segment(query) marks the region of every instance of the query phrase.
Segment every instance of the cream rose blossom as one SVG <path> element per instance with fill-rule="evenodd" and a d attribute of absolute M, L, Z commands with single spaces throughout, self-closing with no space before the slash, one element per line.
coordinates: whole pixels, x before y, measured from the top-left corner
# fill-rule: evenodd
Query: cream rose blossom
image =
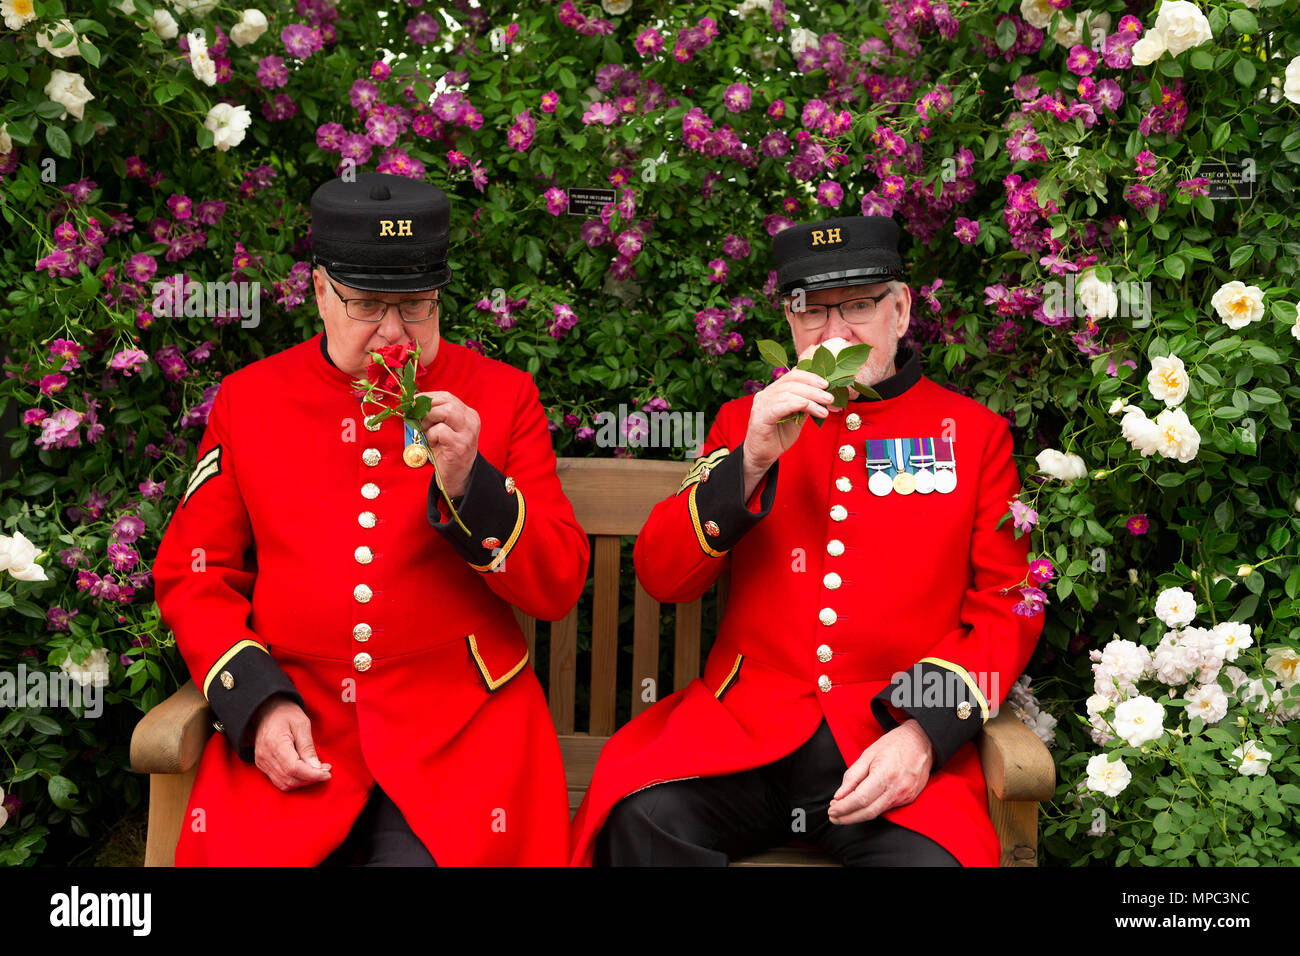
<path fill-rule="evenodd" d="M 240 20 L 231 28 L 230 37 L 237 47 L 244 47 L 254 42 L 267 30 L 268 24 L 266 16 L 260 11 L 256 9 L 244 9 Z"/>
<path fill-rule="evenodd" d="M 1223 690 L 1216 683 L 1207 683 L 1186 694 L 1187 704 L 1185 709 L 1189 718 L 1200 716 L 1208 724 L 1213 724 L 1223 719 L 1228 710 L 1228 700 Z"/>
<path fill-rule="evenodd" d="M 148 28 L 161 39 L 174 39 L 178 34 L 179 30 L 177 22 L 171 13 L 164 9 L 156 8 L 147 21 Z"/>
<path fill-rule="evenodd" d="M 1045 449 L 1035 456 L 1039 471 L 1055 479 L 1067 482 L 1081 479 L 1087 477 L 1087 466 L 1081 457 L 1071 453 L 1067 454 L 1054 449 Z"/>
<path fill-rule="evenodd" d="M 12 30 L 18 30 L 36 18 L 33 0 L 0 0 L 0 13 L 3 17 L 7 27 Z"/>
<path fill-rule="evenodd" d="M 1154 419 L 1158 437 L 1157 449 L 1163 457 L 1176 459 L 1184 464 L 1196 458 L 1200 445 L 1200 435 L 1181 408 L 1170 409 L 1166 408 Z"/>
<path fill-rule="evenodd" d="M 1180 404 L 1189 392 L 1190 380 L 1182 360 L 1175 355 L 1155 357 L 1152 361 L 1152 367 L 1147 377 L 1148 388 L 1153 398 L 1164 402 L 1171 407 Z"/>
<path fill-rule="evenodd" d="M 208 52 L 205 34 L 198 29 L 187 34 L 190 64 L 193 73 L 200 81 L 209 86 L 215 85 L 217 77 L 215 65 Z"/>
<path fill-rule="evenodd" d="M 1045 29 L 1049 24 L 1053 15 L 1057 10 L 1046 0 L 1021 0 L 1020 9 L 1021 16 L 1032 26 L 1039 29 Z"/>
<path fill-rule="evenodd" d="M 1148 696 L 1140 695 L 1121 702 L 1116 705 L 1114 718 L 1112 722 L 1117 734 L 1124 739 L 1130 746 L 1137 747 L 1157 739 L 1165 732 L 1163 727 L 1164 709 L 1158 702 Z"/>
<path fill-rule="evenodd" d="M 1177 55 L 1212 39 L 1212 33 L 1206 16 L 1195 4 L 1184 0 L 1164 0 L 1159 9 L 1152 30 L 1162 36 L 1170 54 Z"/>
<path fill-rule="evenodd" d="M 214 146 L 220 151 L 226 151 L 242 142 L 246 131 L 251 123 L 251 116 L 245 106 L 233 106 L 227 103 L 218 103 L 211 108 L 204 122 L 205 127 L 214 133 Z"/>
<path fill-rule="evenodd" d="M 1133 44 L 1131 51 L 1131 61 L 1134 66 L 1147 66 L 1157 61 L 1167 50 L 1165 40 L 1161 34 L 1153 30 L 1149 30 Z"/>
<path fill-rule="evenodd" d="M 1118 796 L 1130 783 L 1132 775 L 1122 759 L 1109 760 L 1106 754 L 1098 754 L 1089 759 L 1086 771 L 1086 785 L 1088 789 L 1099 792 L 1111 797 Z"/>
<path fill-rule="evenodd" d="M 36 563 L 37 559 L 43 556 L 44 552 L 38 551 L 35 545 L 20 532 L 16 532 L 12 537 L 0 535 L 0 574 L 7 570 L 16 580 L 31 582 L 47 580 L 43 567 Z"/>
<path fill-rule="evenodd" d="M 1300 104 L 1300 55 L 1290 61 L 1286 68 L 1283 89 L 1283 96 L 1288 100 L 1294 103 Z"/>
<path fill-rule="evenodd" d="M 1271 753 L 1263 750 L 1255 740 L 1249 740 L 1232 751 L 1232 756 L 1240 761 L 1239 772 L 1243 775 L 1264 775 L 1267 770 L 1267 765 L 1271 758 Z"/>
<path fill-rule="evenodd" d="M 90 652 L 86 659 L 80 663 L 73 661 L 71 655 L 64 660 L 60 665 L 61 670 L 83 686 L 92 686 L 102 687 L 108 685 L 110 674 L 108 656 L 108 651 L 102 647 Z"/>
<path fill-rule="evenodd" d="M 78 74 L 67 72 L 60 69 L 53 69 L 50 79 L 43 91 L 48 98 L 64 107 L 65 111 L 61 119 L 70 114 L 78 120 L 84 119 L 84 107 L 86 103 L 95 98 L 88 90 L 82 77 Z"/>
<path fill-rule="evenodd" d="M 1157 596 L 1155 611 L 1157 618 L 1169 627 L 1181 627 L 1188 624 L 1194 618 L 1196 610 L 1196 599 L 1191 593 L 1181 588 L 1167 588 Z"/>
<path fill-rule="evenodd" d="M 1276 647 L 1269 650 L 1265 662 L 1265 667 L 1278 676 L 1283 688 L 1288 688 L 1300 681 L 1300 657 L 1294 649 L 1287 647 Z"/>
<path fill-rule="evenodd" d="M 40 29 L 36 35 L 36 42 L 40 47 L 53 55 L 62 58 L 66 58 L 79 55 L 78 42 L 85 38 L 76 35 L 71 20 L 62 19 Z M 71 40 L 55 46 L 54 42 L 64 35 L 71 35 Z"/>
<path fill-rule="evenodd" d="M 1253 322 L 1259 321 L 1264 316 L 1263 291 L 1255 285 L 1248 286 L 1238 280 L 1233 280 L 1220 287 L 1211 298 L 1211 302 L 1223 323 L 1233 330 L 1238 330 Z"/>
<path fill-rule="evenodd" d="M 1075 295 L 1085 307 L 1089 315 L 1094 319 L 1114 317 L 1118 309 L 1118 296 L 1111 283 L 1100 280 L 1093 269 L 1088 269 L 1075 285 Z"/>

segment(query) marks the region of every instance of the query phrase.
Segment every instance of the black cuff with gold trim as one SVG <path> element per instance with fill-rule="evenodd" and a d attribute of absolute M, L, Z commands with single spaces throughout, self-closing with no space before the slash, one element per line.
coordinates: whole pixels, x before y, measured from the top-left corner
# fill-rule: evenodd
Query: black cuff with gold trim
<path fill-rule="evenodd" d="M 522 491 L 516 487 L 513 479 L 505 476 L 479 452 L 472 467 L 465 492 L 456 506 L 457 515 L 470 533 L 466 534 L 451 516 L 443 522 L 440 507 L 442 499 L 435 478 L 431 477 L 427 505 L 429 522 L 475 570 L 483 572 L 491 571 L 500 566 L 518 541 L 525 522 L 525 504 Z"/>
<path fill-rule="evenodd" d="M 893 730 L 899 723 L 890 712 L 889 704 L 917 720 L 935 749 L 932 771 L 940 770 L 962 746 L 976 737 L 989 715 L 987 700 L 967 671 L 958 665 L 926 658 L 907 671 L 896 673 L 891 684 L 882 689 L 871 701 L 872 713 L 885 731 Z"/>
<path fill-rule="evenodd" d="M 728 454 L 716 465 L 702 473 L 700 479 L 690 486 L 688 504 L 693 525 L 701 549 L 711 556 L 720 557 L 728 551 L 771 510 L 774 500 L 780 461 L 774 463 L 767 473 L 759 500 L 760 511 L 756 513 L 749 509 L 744 497 L 744 463 L 742 447 Z"/>
<path fill-rule="evenodd" d="M 255 641 L 242 641 L 226 652 L 209 671 L 202 689 L 227 741 L 235 748 L 240 759 L 251 764 L 254 759 L 254 747 L 245 737 L 251 717 L 266 700 L 277 694 L 285 694 L 305 709 L 305 704 L 292 682 L 266 650 Z"/>

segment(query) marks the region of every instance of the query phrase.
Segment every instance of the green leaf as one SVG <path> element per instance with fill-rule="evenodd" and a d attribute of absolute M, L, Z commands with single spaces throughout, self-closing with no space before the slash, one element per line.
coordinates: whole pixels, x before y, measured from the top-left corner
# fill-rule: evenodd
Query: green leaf
<path fill-rule="evenodd" d="M 414 400 L 412 406 L 412 415 L 417 423 L 421 421 L 428 415 L 431 408 L 432 398 L 427 395 L 418 395 Z"/>
<path fill-rule="evenodd" d="M 1003 21 L 998 25 L 995 36 L 996 43 L 999 49 L 1004 52 L 1008 51 L 1015 44 L 1017 36 L 1017 31 L 1013 20 L 1008 19 Z"/>
<path fill-rule="evenodd" d="M 71 158 L 72 153 L 71 143 L 68 134 L 62 127 L 47 125 L 45 129 L 46 133 L 46 141 L 52 151 L 57 155 L 64 158 Z"/>
<path fill-rule="evenodd" d="M 761 357 L 774 368 L 782 367 L 789 368 L 790 364 L 786 351 L 779 343 L 769 339 L 762 339 L 757 342 L 757 347 Z"/>
<path fill-rule="evenodd" d="M 1195 69 L 1205 71 L 1213 69 L 1214 57 L 1208 50 L 1198 48 L 1192 52 L 1189 58 L 1190 65 Z"/>
<path fill-rule="evenodd" d="M 835 366 L 835 356 L 824 346 L 819 346 L 812 357 L 811 372 L 828 380 L 833 376 Z"/>
<path fill-rule="evenodd" d="M 1237 60 L 1234 66 L 1234 75 L 1240 85 L 1247 87 L 1251 86 L 1254 82 L 1256 77 L 1256 69 L 1253 63 L 1249 59 L 1242 57 Z"/>
<path fill-rule="evenodd" d="M 1176 281 L 1181 280 L 1185 274 L 1186 270 L 1186 265 L 1182 258 L 1176 255 L 1171 255 L 1164 261 L 1164 270 L 1170 277 Z"/>
<path fill-rule="evenodd" d="M 1229 21 L 1239 33 L 1253 35 L 1259 31 L 1259 23 L 1254 13 L 1247 9 L 1235 9 L 1229 15 Z"/>
<path fill-rule="evenodd" d="M 39 714 L 27 715 L 27 724 L 39 733 L 54 735 L 61 733 L 62 728 L 56 721 L 47 716 Z"/>
<path fill-rule="evenodd" d="M 842 350 L 836 358 L 836 377 L 846 374 L 853 375 L 867 361 L 872 347 L 866 344 L 848 346 Z"/>
<path fill-rule="evenodd" d="M 1254 253 L 1254 248 L 1253 244 L 1246 243 L 1237 247 L 1230 255 L 1229 268 L 1235 270 L 1253 257 Z"/>
<path fill-rule="evenodd" d="M 100 66 L 100 52 L 93 44 L 86 41 L 78 42 L 78 50 L 83 59 L 89 64 L 94 67 Z"/>
<path fill-rule="evenodd" d="M 55 805 L 62 809 L 69 809 L 77 803 L 73 797 L 78 791 L 76 784 L 71 780 L 60 775 L 55 775 L 48 780 L 48 792 Z"/>
<path fill-rule="evenodd" d="M 1218 126 L 1212 135 L 1211 142 L 1211 147 L 1216 150 L 1221 148 L 1227 141 L 1231 133 L 1231 124 L 1225 121 Z"/>

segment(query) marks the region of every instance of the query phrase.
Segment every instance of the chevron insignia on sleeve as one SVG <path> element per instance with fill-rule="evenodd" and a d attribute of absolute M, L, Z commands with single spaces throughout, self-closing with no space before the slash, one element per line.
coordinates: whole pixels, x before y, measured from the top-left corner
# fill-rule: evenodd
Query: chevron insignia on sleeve
<path fill-rule="evenodd" d="M 197 461 L 195 469 L 190 477 L 180 505 L 183 508 L 194 493 L 204 484 L 221 473 L 221 466 L 222 444 L 217 444 L 206 453 Z"/>
<path fill-rule="evenodd" d="M 716 467 L 729 453 L 729 449 L 725 447 L 720 447 L 708 454 L 696 459 L 676 494 L 679 494 L 692 485 L 702 481 L 707 481 L 707 472 Z"/>

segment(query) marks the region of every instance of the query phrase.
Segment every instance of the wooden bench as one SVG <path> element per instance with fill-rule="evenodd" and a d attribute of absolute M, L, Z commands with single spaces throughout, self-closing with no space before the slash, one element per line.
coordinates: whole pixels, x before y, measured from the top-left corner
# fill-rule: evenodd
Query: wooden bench
<path fill-rule="evenodd" d="M 619 644 L 619 574 L 634 574 L 629 562 L 620 567 L 621 538 L 637 534 L 653 506 L 676 490 L 687 469 L 687 463 L 626 459 L 559 459 L 558 473 L 579 522 L 593 539 L 590 573 L 594 580 L 590 595 L 542 635 L 536 621 L 516 611 L 536 668 L 539 639 L 547 641 L 549 703 L 564 758 L 571 812 L 576 811 L 588 786 L 602 745 L 616 729 Z M 201 751 L 212 731 L 210 710 L 192 680 L 143 717 L 130 741 L 133 770 L 151 775 L 146 866 L 170 866 Z M 1055 784 L 1054 762 L 1043 743 L 1006 708 L 984 726 L 977 743 L 988 788 L 990 814 L 1000 839 L 1002 866 L 1034 866 L 1037 862 L 1037 802 L 1051 798 Z M 632 668 L 623 677 L 631 691 L 631 716 L 651 705 L 643 697 L 643 679 L 651 676 L 659 690 L 661 606 L 636 582 L 632 620 Z M 678 691 L 702 672 L 703 599 L 674 606 L 672 688 Z M 591 623 L 589 715 L 584 731 L 578 731 L 578 622 L 583 614 Z M 732 864 L 754 866 L 827 865 L 830 859 L 815 851 L 784 847 Z M 728 583 L 724 576 L 717 584 L 717 619 L 721 621 Z"/>

